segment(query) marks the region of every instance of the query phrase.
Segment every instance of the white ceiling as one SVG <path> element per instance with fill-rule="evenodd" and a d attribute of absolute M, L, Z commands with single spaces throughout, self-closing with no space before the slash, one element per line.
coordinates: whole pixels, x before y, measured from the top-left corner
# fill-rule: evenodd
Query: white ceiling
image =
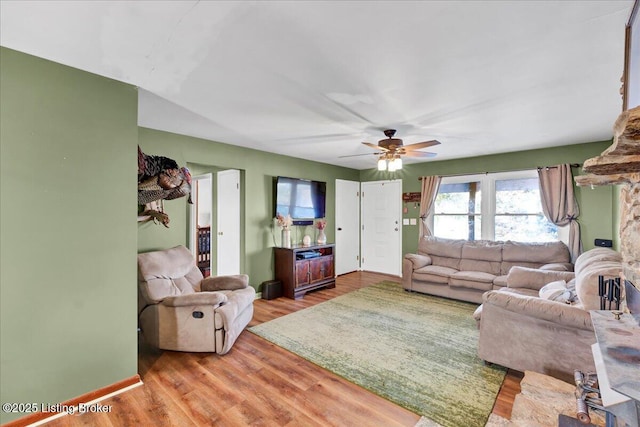
<path fill-rule="evenodd" d="M 372 155 L 344 158 L 338 156 L 375 152 L 359 142 L 383 139 L 382 128 L 396 128 L 405 145 L 435 138 L 443 144 L 426 150 L 438 152 L 438 160 L 611 139 L 613 123 L 621 110 L 620 79 L 623 70 L 624 28 L 634 1 L 352 1 L 248 2 L 196 1 L 0 1 L 0 45 L 139 86 L 139 125 L 357 169 L 374 168 L 376 158 Z M 409 163 L 428 159 L 407 159 Z"/>

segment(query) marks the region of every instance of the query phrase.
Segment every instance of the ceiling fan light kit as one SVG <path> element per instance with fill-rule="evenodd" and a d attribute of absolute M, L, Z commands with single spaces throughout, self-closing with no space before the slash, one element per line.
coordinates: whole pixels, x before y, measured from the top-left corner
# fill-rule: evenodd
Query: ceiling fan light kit
<path fill-rule="evenodd" d="M 378 170 L 383 171 L 388 170 L 389 172 L 393 172 L 397 170 L 401 170 L 403 166 L 402 159 L 398 153 L 392 156 L 385 154 L 379 158 L 378 163 Z"/>
<path fill-rule="evenodd" d="M 396 130 L 392 129 L 388 129 L 383 131 L 387 138 L 379 141 L 377 145 L 367 142 L 363 142 L 362 144 L 380 151 L 376 153 L 370 153 L 378 156 L 377 168 L 380 172 L 387 170 L 391 172 L 402 169 L 403 165 L 402 156 L 417 157 L 435 157 L 436 153 L 417 151 L 419 149 L 441 144 L 436 140 L 425 141 L 404 146 L 402 139 L 394 138 Z M 360 156 L 361 154 L 356 155 L 342 156 L 340 157 L 347 157 Z"/>

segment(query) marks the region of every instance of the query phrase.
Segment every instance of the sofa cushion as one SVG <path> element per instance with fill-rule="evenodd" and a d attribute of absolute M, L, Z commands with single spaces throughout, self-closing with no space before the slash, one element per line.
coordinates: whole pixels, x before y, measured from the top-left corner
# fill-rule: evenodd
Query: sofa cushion
<path fill-rule="evenodd" d="M 434 283 L 447 285 L 451 275 L 457 272 L 457 270 L 451 268 L 440 266 L 429 265 L 421 268 L 414 271 L 413 276 L 414 280 L 426 281 Z"/>
<path fill-rule="evenodd" d="M 507 274 L 512 266 L 523 266 L 531 268 L 537 268 L 550 263 L 571 263 L 571 257 L 567 246 L 562 242 L 545 242 L 541 243 L 505 241 L 503 245 L 503 250 L 502 254 L 503 264 L 501 270 L 501 274 Z"/>
<path fill-rule="evenodd" d="M 155 304 L 168 297 L 192 294 L 198 290 L 200 282 L 203 278 L 202 274 L 196 266 L 194 257 L 185 246 L 177 246 L 170 249 L 138 254 L 138 277 L 140 294 L 144 299 L 144 304 Z"/>
<path fill-rule="evenodd" d="M 548 263 L 550 264 L 545 264 L 540 267 L 540 269 L 544 270 L 559 271 L 571 271 L 570 266 L 570 264 L 564 263 Z"/>
<path fill-rule="evenodd" d="M 452 274 L 449 282 L 451 287 L 458 287 L 474 289 L 485 291 L 492 290 L 493 288 L 493 280 L 497 277 L 489 273 L 473 271 L 460 271 Z"/>
<path fill-rule="evenodd" d="M 495 275 L 500 275 L 501 271 L 501 262 L 495 261 L 496 262 L 480 260 L 463 258 L 460 261 L 459 267 L 461 271 L 478 271 L 488 273 Z"/>
<path fill-rule="evenodd" d="M 517 261 L 503 261 L 501 265 L 501 274 L 508 274 L 513 267 L 524 267 L 532 269 L 538 269 L 545 264 L 535 262 Z"/>
<path fill-rule="evenodd" d="M 461 258 L 466 259 L 489 261 L 498 262 L 502 261 L 502 251 L 503 243 L 498 241 L 480 240 L 474 241 L 466 241 L 462 249 Z"/>
<path fill-rule="evenodd" d="M 217 276 L 210 276 L 203 279 L 200 285 L 201 291 L 210 291 L 233 290 L 243 289 L 248 287 L 248 275 L 244 274 L 237 275 Z"/>
<path fill-rule="evenodd" d="M 565 272 L 549 270 L 543 270 L 524 267 L 514 266 L 510 271 L 507 277 L 507 283 L 509 288 L 526 288 L 538 291 L 545 285 L 553 281 L 560 280 L 568 281 L 574 278 L 575 276 L 573 272 Z"/>
<path fill-rule="evenodd" d="M 506 241 L 503 245 L 503 252 L 502 259 L 505 261 L 525 261 L 543 263 L 572 262 L 568 248 L 564 243 L 559 241 L 549 242 L 522 242 Z"/>
<path fill-rule="evenodd" d="M 422 255 L 427 255 L 431 257 L 433 265 L 438 265 L 459 270 L 459 266 L 463 245 L 467 241 L 463 240 L 445 239 L 432 236 L 427 236 L 420 240 L 418 248 L 418 253 Z"/>

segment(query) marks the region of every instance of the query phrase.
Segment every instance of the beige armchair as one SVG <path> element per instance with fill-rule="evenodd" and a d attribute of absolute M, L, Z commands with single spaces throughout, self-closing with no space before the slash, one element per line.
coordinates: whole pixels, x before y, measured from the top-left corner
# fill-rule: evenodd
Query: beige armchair
<path fill-rule="evenodd" d="M 254 288 L 248 285 L 248 275 L 209 277 L 205 278 L 196 266 L 194 257 L 184 245 L 165 250 L 138 254 L 138 301 L 139 323 L 145 342 L 162 349 L 179 351 L 227 353 L 253 316 Z"/>

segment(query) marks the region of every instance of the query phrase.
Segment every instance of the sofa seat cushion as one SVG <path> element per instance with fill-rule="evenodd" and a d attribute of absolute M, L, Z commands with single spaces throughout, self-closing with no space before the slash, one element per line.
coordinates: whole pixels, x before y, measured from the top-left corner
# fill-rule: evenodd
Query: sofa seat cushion
<path fill-rule="evenodd" d="M 450 285 L 453 287 L 458 287 L 474 289 L 485 291 L 492 290 L 493 288 L 493 282 L 496 276 L 490 273 L 474 271 L 461 271 L 453 274 L 450 279 Z"/>
<path fill-rule="evenodd" d="M 413 276 L 414 280 L 425 281 L 440 284 L 447 285 L 449 281 L 449 277 L 458 271 L 449 267 L 429 265 L 421 268 L 414 271 Z"/>

